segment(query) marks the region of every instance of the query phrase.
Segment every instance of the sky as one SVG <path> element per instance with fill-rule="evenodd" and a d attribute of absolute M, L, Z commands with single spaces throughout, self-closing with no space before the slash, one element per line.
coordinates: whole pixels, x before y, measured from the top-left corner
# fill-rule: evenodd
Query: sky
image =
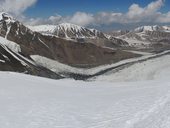
<path fill-rule="evenodd" d="M 129 7 L 133 4 L 135 3 L 141 5 L 139 6 L 143 7 L 147 6 L 150 3 L 154 1 L 152 0 L 38 0 L 36 4 L 31 8 L 26 11 L 25 14 L 32 17 L 39 17 L 39 16 L 43 17 L 47 17 L 53 14 L 53 15 L 57 13 L 58 14 L 64 16 L 68 15 L 72 15 L 76 12 L 81 12 L 92 13 L 94 14 L 100 12 L 127 12 Z M 166 10 L 167 12 L 170 7 L 170 1 L 168 0 L 165 1 L 165 5 L 162 9 L 161 7 L 161 11 L 165 12 Z M 169 8 L 168 6 L 169 4 Z"/>
<path fill-rule="evenodd" d="M 111 28 L 115 26 L 120 27 L 132 26 L 144 24 L 170 24 L 170 0 L 0 0 L 0 10 L 5 11 L 13 15 L 20 20 L 26 24 L 34 25 L 43 24 L 57 24 L 67 22 L 83 26 L 89 26 Z"/>

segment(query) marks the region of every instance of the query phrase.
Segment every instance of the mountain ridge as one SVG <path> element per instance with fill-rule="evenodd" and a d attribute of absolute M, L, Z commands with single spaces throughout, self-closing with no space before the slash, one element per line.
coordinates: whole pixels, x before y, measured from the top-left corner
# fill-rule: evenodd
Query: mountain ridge
<path fill-rule="evenodd" d="M 38 61 L 41 57 L 46 58 L 50 60 L 77 68 L 83 68 L 96 67 L 102 65 L 109 64 L 117 62 L 121 60 L 138 56 L 140 55 L 120 50 L 116 48 L 112 41 L 108 42 L 105 37 L 101 41 L 101 39 L 97 40 L 93 38 L 94 39 L 85 39 L 83 44 L 80 40 L 68 40 L 64 38 L 58 37 L 53 35 L 43 34 L 33 31 L 20 22 L 12 18 L 5 14 L 2 14 L 2 19 L 0 23 L 0 35 L 3 40 L 0 40 L 0 44 L 8 48 L 12 51 L 11 55 L 15 58 L 17 57 L 19 62 L 25 63 L 25 65 L 22 65 L 24 70 L 20 71 L 18 68 L 14 68 L 16 64 L 12 63 L 11 65 L 13 68 L 11 68 L 12 71 L 21 72 L 26 72 L 30 74 L 38 75 L 47 77 L 56 78 L 63 78 L 60 76 L 64 73 L 65 75 L 70 69 L 66 72 L 59 72 L 59 74 L 54 73 L 52 68 L 46 68 L 38 63 Z M 105 47 L 106 43 L 109 43 L 109 45 L 113 45 L 114 49 L 109 46 Z M 38 59 L 34 60 L 33 56 L 38 56 Z M 6 64 L 7 59 L 6 61 L 3 57 L 2 64 L 5 60 L 5 63 L 2 65 Z M 0 70 L 7 69 L 2 66 Z M 116 39 L 116 41 L 122 41 Z M 103 40 L 103 46 L 101 44 Z M 9 50 L 5 52 L 10 52 Z M 85 29 L 81 29 L 84 31 Z M 99 44 L 98 46 L 97 41 Z M 32 63 L 29 62 L 34 62 Z"/>

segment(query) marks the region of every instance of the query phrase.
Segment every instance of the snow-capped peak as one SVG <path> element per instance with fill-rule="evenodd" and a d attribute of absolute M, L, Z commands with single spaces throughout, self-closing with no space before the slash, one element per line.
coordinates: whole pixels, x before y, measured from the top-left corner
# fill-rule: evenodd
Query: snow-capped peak
<path fill-rule="evenodd" d="M 156 31 L 160 29 L 161 27 L 157 25 L 153 25 L 155 26 L 143 26 L 139 27 L 134 30 L 135 32 L 139 32 L 152 31 Z"/>
<path fill-rule="evenodd" d="M 69 23 L 64 23 L 57 25 L 57 26 L 55 30 L 55 34 L 60 37 L 62 36 L 68 38 L 94 38 L 103 36 L 104 38 L 104 34 L 101 33 L 101 32 L 94 29 L 89 29 L 84 27 Z"/>
<path fill-rule="evenodd" d="M 14 22 L 15 20 L 11 15 L 5 12 L 0 12 L 0 21 L 5 20 L 7 22 Z"/>
<path fill-rule="evenodd" d="M 170 32 L 170 26 L 162 26 L 162 27 L 166 32 Z"/>
<path fill-rule="evenodd" d="M 42 32 L 40 33 L 47 34 L 53 34 L 55 29 L 56 29 L 56 25 L 50 25 L 46 24 L 48 25 L 44 25 L 32 26 L 26 26 L 33 31 Z"/>
<path fill-rule="evenodd" d="M 29 28 L 34 31 L 35 31 L 45 34 L 50 34 L 63 38 L 71 39 L 80 38 L 98 38 L 96 37 L 103 38 L 107 38 L 103 33 L 95 29 L 89 29 L 84 27 L 69 23 L 60 23 L 62 24 L 54 25 L 47 25 L 31 26 L 26 26 Z"/>
<path fill-rule="evenodd" d="M 68 30 L 72 30 L 78 32 L 79 31 L 87 29 L 85 28 L 84 27 L 73 24 L 69 23 L 62 23 L 58 25 L 56 29 L 62 29 L 67 31 Z"/>

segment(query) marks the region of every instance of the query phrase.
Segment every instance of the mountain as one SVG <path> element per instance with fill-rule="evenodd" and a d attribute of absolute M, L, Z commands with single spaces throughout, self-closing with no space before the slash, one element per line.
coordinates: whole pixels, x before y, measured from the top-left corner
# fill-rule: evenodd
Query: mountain
<path fill-rule="evenodd" d="M 141 56 L 146 54 L 139 52 L 135 52 L 134 50 L 140 51 L 139 50 L 152 52 L 158 52 L 163 51 L 170 48 L 170 34 L 168 26 L 160 26 L 140 27 L 132 31 L 127 31 L 123 32 L 121 31 L 117 32 L 117 37 L 112 34 L 106 34 L 100 31 L 94 29 L 90 29 L 83 27 L 71 24 L 65 23 L 55 26 L 48 25 L 29 27 L 26 26 L 6 13 L 0 13 L 0 70 L 19 72 L 40 76 L 52 78 L 56 79 L 65 77 L 69 77 L 77 79 L 85 79 L 97 75 L 104 73 L 115 67 L 111 65 L 123 61 L 123 60 Z"/>
<path fill-rule="evenodd" d="M 34 31 L 33 31 L 6 13 L 1 13 L 0 20 L 0 43 L 2 48 L 0 50 L 1 55 L 1 59 L 0 64 L 1 62 L 0 70 L 6 70 L 20 72 L 53 78 L 59 78 L 66 77 L 62 75 L 67 73 L 67 71 L 71 73 L 74 68 L 76 72 L 80 68 L 82 71 L 87 70 L 83 68 L 95 67 L 101 65 L 114 63 L 122 60 L 138 56 L 140 55 L 133 53 L 117 49 L 114 45 L 114 43 L 112 47 L 107 46 L 107 47 L 95 44 L 98 42 L 100 43 L 103 41 L 92 38 L 87 42 L 83 43 L 78 39 L 73 40 L 67 39 L 64 37 L 59 37 L 55 35 L 44 34 Z M 77 33 L 74 35 L 78 34 L 81 36 L 86 33 L 87 37 L 92 37 L 94 32 L 98 38 L 104 38 L 103 42 L 108 40 L 105 35 L 94 30 L 93 29 L 93 34 L 87 29 L 83 29 L 78 27 L 74 29 L 67 29 L 67 35 L 69 35 L 68 30 L 70 30 L 71 34 L 73 35 L 76 29 Z M 59 67 L 48 66 L 50 65 L 56 63 Z M 113 39 L 106 43 L 112 44 Z M 117 39 L 117 43 L 123 40 Z M 66 71 L 64 67 L 68 67 Z M 66 31 L 66 28 L 61 29 Z M 95 42 L 89 42 L 93 40 Z M 87 34 L 88 33 L 92 35 Z"/>
<path fill-rule="evenodd" d="M 31 30 L 42 33 L 44 35 L 52 35 L 60 38 L 74 41 L 82 43 L 89 43 L 93 44 L 97 46 L 108 48 L 119 48 L 123 46 L 128 46 L 126 41 L 122 40 L 110 35 L 104 33 L 95 29 L 91 29 L 76 25 L 68 23 L 63 23 L 55 26 L 53 25 L 46 25 L 32 26 L 28 26 Z"/>
<path fill-rule="evenodd" d="M 106 33 L 111 36 L 116 37 L 123 35 L 124 35 L 130 32 L 129 30 L 119 30 L 115 31 L 116 30 L 109 32 Z"/>
<path fill-rule="evenodd" d="M 170 48 L 170 27 L 166 26 L 160 26 L 157 25 L 153 26 L 142 26 L 135 29 L 123 35 L 118 36 L 117 38 L 119 38 L 128 42 L 129 46 L 140 49 L 147 49 L 153 51 L 158 51 L 168 49 Z"/>
<path fill-rule="evenodd" d="M 28 26 L 31 30 L 39 32 L 45 34 L 52 34 L 58 37 L 65 38 L 69 39 L 68 38 L 72 39 L 79 38 L 107 38 L 104 33 L 103 33 L 99 31 L 94 29 L 90 29 L 80 26 L 69 23 L 64 23 L 60 24 L 55 26 L 56 25 L 46 25 L 32 26 Z"/>
<path fill-rule="evenodd" d="M 54 25 L 44 25 L 32 26 L 28 25 L 27 27 L 33 31 L 39 32 L 43 34 L 53 34 L 55 29 L 56 29 L 56 26 Z"/>
<path fill-rule="evenodd" d="M 155 25 L 153 26 L 142 26 L 135 29 L 134 32 L 140 32 L 153 31 L 167 32 L 170 32 L 170 27 L 166 26 L 161 26 Z"/>

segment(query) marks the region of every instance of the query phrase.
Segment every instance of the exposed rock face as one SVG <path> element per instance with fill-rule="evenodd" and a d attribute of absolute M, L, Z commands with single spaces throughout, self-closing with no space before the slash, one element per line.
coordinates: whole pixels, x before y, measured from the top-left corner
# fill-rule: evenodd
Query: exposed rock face
<path fill-rule="evenodd" d="M 55 35 L 51 35 L 43 34 L 31 30 L 18 21 L 14 19 L 6 13 L 2 13 L 0 19 L 0 45 L 1 43 L 0 50 L 0 70 L 23 72 L 35 75 L 53 78 L 62 78 L 61 76 L 43 67 L 36 65 L 36 62 L 33 61 L 30 56 L 33 55 L 37 55 L 51 59 L 61 63 L 77 67 L 92 67 L 115 62 L 125 59 L 138 56 L 136 54 L 118 50 L 115 48 L 120 47 L 119 43 L 122 45 L 126 44 L 126 42 L 119 39 L 109 37 L 110 39 L 104 34 L 96 30 L 91 30 L 84 28 L 79 28 L 80 31 L 77 30 L 77 28 L 73 29 L 70 31 L 67 30 L 67 34 L 64 32 L 65 36 L 59 36 L 65 28 L 60 28 L 61 33 L 59 33 L 58 37 Z M 66 39 L 66 36 L 74 37 L 75 39 Z M 87 38 L 76 38 L 75 37 L 83 36 Z"/>
<path fill-rule="evenodd" d="M 39 32 L 43 34 L 50 34 L 56 36 L 60 38 L 65 38 L 63 39 L 72 40 L 81 43 L 91 43 L 98 46 L 104 47 L 115 48 L 119 48 L 128 44 L 127 42 L 112 36 L 106 34 L 102 32 L 95 29 L 90 29 L 80 26 L 78 26 L 73 24 L 67 23 L 63 23 L 56 26 L 52 26 L 46 25 L 42 26 L 33 26 L 35 27 L 29 26 L 32 30 Z M 43 31 L 43 27 L 44 29 L 46 31 Z"/>
<path fill-rule="evenodd" d="M 54 35 L 58 37 L 70 39 L 85 38 L 107 38 L 104 33 L 103 33 L 99 31 L 94 29 L 90 29 L 80 26 L 68 23 L 64 23 L 60 24 L 55 26 L 56 25 L 46 25 L 32 26 L 28 26 L 31 30 L 39 32 L 43 34 L 49 34 Z"/>
<path fill-rule="evenodd" d="M 38 66 L 34 64 L 30 63 L 30 61 L 26 61 L 28 60 L 23 58 L 25 57 L 22 57 L 18 54 L 17 54 L 6 47 L 1 45 L 0 46 L 0 70 L 3 71 L 10 71 L 24 73 L 38 76 L 51 78 L 56 79 L 64 78 L 59 75 L 43 67 Z"/>
<path fill-rule="evenodd" d="M 91 43 L 82 43 L 74 41 L 62 39 L 55 36 L 45 35 L 43 35 L 37 32 L 34 32 L 29 29 L 19 22 L 17 21 L 8 23 L 8 25 L 5 21 L 2 21 L 1 36 L 5 37 L 9 40 L 15 42 L 20 45 L 21 49 L 23 55 L 29 58 L 30 55 L 39 55 L 52 59 L 59 61 L 66 64 L 77 65 L 83 65 L 81 64 L 90 65 L 98 65 L 110 63 L 114 61 L 114 57 L 116 52 L 114 50 L 101 47 L 98 46 Z M 99 33 L 96 35 L 102 37 L 100 38 L 105 38 L 103 34 L 99 34 Z M 85 29 L 84 32 L 85 32 L 89 31 Z M 71 33 L 74 34 L 74 31 Z M 8 33 L 8 29 L 10 29 L 9 31 Z M 93 33 L 88 32 L 91 34 Z"/>
<path fill-rule="evenodd" d="M 83 27 L 68 23 L 65 23 L 61 24 L 57 26 L 56 27 L 53 34 L 59 37 L 68 38 L 74 39 L 79 38 L 106 38 L 106 36 L 101 32 L 94 29 L 90 29 Z"/>

